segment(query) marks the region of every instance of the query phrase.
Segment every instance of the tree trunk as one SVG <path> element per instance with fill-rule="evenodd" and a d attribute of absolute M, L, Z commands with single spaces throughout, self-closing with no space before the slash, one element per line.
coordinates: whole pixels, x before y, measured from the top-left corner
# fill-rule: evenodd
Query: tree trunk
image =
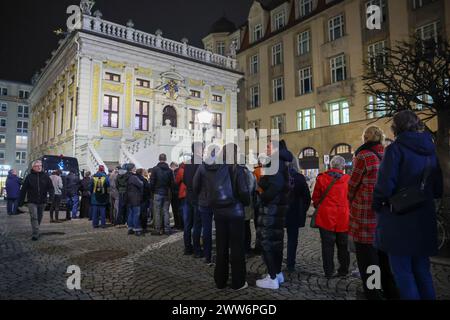
<path fill-rule="evenodd" d="M 439 111 L 437 115 L 438 117 L 437 148 L 437 151 L 440 162 L 442 168 L 444 180 L 444 195 L 442 201 L 444 224 L 446 229 L 447 235 L 447 242 L 442 251 L 441 254 L 450 257 L 450 185 L 450 109 L 445 109 Z"/>

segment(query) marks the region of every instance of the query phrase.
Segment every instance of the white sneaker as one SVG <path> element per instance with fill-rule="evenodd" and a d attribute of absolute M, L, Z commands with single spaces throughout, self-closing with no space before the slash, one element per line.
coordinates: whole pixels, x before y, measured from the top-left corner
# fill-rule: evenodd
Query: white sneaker
<path fill-rule="evenodd" d="M 260 288 L 266 289 L 270 289 L 275 290 L 279 289 L 279 283 L 278 279 L 273 279 L 273 281 L 269 275 L 267 277 L 261 280 L 257 280 L 256 282 L 256 286 Z"/>
<path fill-rule="evenodd" d="M 278 275 L 276 276 L 280 286 L 282 284 L 286 281 L 285 280 L 283 273 L 278 273 L 280 274 L 276 274 Z"/>
<path fill-rule="evenodd" d="M 235 290 L 236 291 L 240 291 L 244 290 L 248 288 L 248 283 L 246 282 L 242 288 Z"/>
<path fill-rule="evenodd" d="M 279 285 L 283 284 L 285 281 L 285 279 L 283 273 L 281 273 L 276 275 Z M 268 277 L 270 278 L 270 275 L 267 274 L 265 275 L 260 279 L 262 280 Z"/>

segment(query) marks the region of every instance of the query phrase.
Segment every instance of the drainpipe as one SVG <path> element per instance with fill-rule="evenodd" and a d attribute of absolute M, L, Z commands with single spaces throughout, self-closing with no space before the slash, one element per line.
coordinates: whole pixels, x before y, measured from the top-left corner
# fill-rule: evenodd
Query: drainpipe
<path fill-rule="evenodd" d="M 79 107 L 78 109 L 79 101 L 79 95 L 80 75 L 80 62 L 81 56 L 79 39 L 75 38 L 75 42 L 77 45 L 77 70 L 76 91 L 76 95 L 75 99 L 76 99 L 74 107 L 75 107 L 74 131 L 73 140 L 73 157 L 76 158 L 76 141 L 78 118 L 78 113 Z"/>

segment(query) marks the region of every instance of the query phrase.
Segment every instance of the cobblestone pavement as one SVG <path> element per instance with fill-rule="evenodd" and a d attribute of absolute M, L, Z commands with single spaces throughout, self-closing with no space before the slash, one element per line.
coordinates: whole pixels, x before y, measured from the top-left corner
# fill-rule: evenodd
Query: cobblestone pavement
<path fill-rule="evenodd" d="M 37 242 L 30 242 L 31 228 L 28 214 L 11 217 L 6 216 L 4 204 L 0 204 L 0 299 L 49 299 L 86 300 L 95 299 L 202 300 L 357 300 L 357 291 L 361 291 L 360 280 L 352 277 L 341 279 L 326 280 L 322 274 L 319 235 L 317 231 L 306 228 L 301 231 L 297 271 L 286 275 L 286 283 L 277 291 L 262 290 L 255 287 L 255 280 L 266 272 L 261 257 L 248 258 L 248 277 L 250 288 L 239 292 L 230 289 L 222 290 L 215 289 L 213 278 L 214 268 L 206 265 L 201 261 L 183 255 L 183 244 L 181 231 L 169 237 L 157 237 L 149 235 L 139 238 L 128 236 L 126 229 L 109 228 L 102 230 L 93 230 L 87 220 L 78 220 L 56 224 L 50 224 L 47 212 L 41 227 L 42 238 Z M 433 265 L 433 272 L 439 299 L 450 299 L 450 266 Z M 69 291 L 66 284 L 69 275 L 65 273 L 70 265 L 80 266 L 82 273 L 81 291 Z"/>

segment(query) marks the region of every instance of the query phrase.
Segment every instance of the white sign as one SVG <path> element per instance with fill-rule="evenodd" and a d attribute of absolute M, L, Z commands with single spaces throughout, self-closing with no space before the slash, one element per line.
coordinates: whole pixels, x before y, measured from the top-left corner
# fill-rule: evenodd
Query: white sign
<path fill-rule="evenodd" d="M 330 163 L 330 156 L 328 155 L 324 155 L 324 164 L 328 166 Z"/>

